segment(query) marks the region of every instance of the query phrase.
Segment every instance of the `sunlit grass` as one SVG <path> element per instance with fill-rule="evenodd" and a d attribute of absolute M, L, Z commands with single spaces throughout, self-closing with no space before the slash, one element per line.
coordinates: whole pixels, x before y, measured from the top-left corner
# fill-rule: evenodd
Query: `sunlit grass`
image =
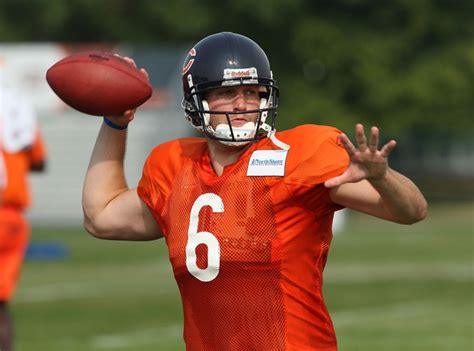
<path fill-rule="evenodd" d="M 337 331 L 340 350 L 383 351 L 420 351 L 473 350 L 472 326 L 473 322 L 473 205 L 458 206 L 434 206 L 425 222 L 410 226 L 397 225 L 349 212 L 346 228 L 334 238 L 325 275 L 325 297 Z M 15 316 L 19 351 L 46 350 L 50 351 L 119 350 L 140 351 L 165 350 L 183 350 L 182 333 L 182 314 L 179 293 L 173 278 L 164 241 L 134 243 L 102 241 L 90 237 L 81 229 L 58 229 L 34 228 L 33 242 L 61 241 L 70 252 L 62 261 L 27 261 L 12 309 Z"/>

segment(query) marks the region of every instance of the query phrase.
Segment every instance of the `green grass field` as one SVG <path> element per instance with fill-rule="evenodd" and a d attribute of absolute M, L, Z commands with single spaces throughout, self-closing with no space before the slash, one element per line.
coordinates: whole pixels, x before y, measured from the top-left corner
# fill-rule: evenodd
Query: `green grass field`
<path fill-rule="evenodd" d="M 401 226 L 349 212 L 346 229 L 334 238 L 327 269 L 324 291 L 329 310 L 333 318 L 341 350 L 380 351 L 422 351 L 473 350 L 473 324 L 474 320 L 473 297 L 473 226 L 474 206 L 470 205 L 439 205 L 431 207 L 429 217 L 424 222 L 411 226 Z M 67 258 L 58 262 L 30 260 L 24 266 L 22 277 L 12 308 L 16 322 L 18 351 L 157 350 L 183 350 L 181 303 L 168 260 L 164 241 L 137 243 L 100 241 L 89 236 L 82 230 L 34 228 L 33 241 L 62 240 L 70 250 Z"/>

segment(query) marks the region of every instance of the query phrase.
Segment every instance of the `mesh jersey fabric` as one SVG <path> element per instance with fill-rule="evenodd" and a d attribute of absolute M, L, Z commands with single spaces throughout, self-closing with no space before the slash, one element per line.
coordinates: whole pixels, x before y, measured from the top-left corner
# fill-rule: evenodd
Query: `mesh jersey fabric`
<path fill-rule="evenodd" d="M 332 236 L 331 229 L 333 214 L 340 207 L 330 201 L 328 189 L 322 184 L 325 180 L 342 173 L 348 165 L 348 155 L 336 139 L 340 133 L 336 128 L 313 125 L 304 125 L 290 130 L 277 133 L 278 139 L 290 145 L 286 160 L 284 176 L 247 176 L 248 161 L 255 150 L 272 150 L 277 148 L 267 137 L 248 147 L 236 163 L 227 166 L 221 176 L 216 175 L 209 160 L 206 140 L 201 138 L 188 138 L 175 140 L 156 147 L 146 161 L 138 188 L 138 194 L 147 205 L 160 226 L 167 243 L 171 264 L 181 294 L 184 314 L 184 339 L 188 350 L 337 350 L 334 329 L 322 297 L 322 276 Z M 217 256 L 218 272 L 211 281 L 201 281 L 189 270 L 189 262 L 194 260 L 197 267 L 206 271 L 211 261 L 215 264 Z M 197 232 L 192 238 L 214 237 L 218 245 L 200 244 L 192 248 L 193 255 L 185 248 L 191 241 L 193 214 L 197 217 Z M 195 205 L 202 196 L 206 199 L 220 199 L 223 208 L 218 211 L 205 201 L 196 214 Z"/>

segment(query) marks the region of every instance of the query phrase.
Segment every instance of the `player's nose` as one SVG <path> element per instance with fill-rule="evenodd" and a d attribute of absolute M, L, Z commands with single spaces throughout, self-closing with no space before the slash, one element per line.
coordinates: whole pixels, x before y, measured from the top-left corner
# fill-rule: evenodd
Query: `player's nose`
<path fill-rule="evenodd" d="M 233 100 L 234 110 L 239 111 L 243 111 L 248 109 L 247 106 L 247 102 L 245 98 L 244 93 L 241 91 L 239 91 L 236 95 L 234 101 Z"/>

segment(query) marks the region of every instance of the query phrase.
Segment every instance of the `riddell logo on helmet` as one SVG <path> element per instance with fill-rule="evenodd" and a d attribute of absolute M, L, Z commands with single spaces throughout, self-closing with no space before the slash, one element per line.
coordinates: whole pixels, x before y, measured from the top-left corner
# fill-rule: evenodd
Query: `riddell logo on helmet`
<path fill-rule="evenodd" d="M 234 77 L 245 77 L 250 76 L 250 72 L 248 71 L 239 71 L 235 72 L 231 72 L 231 76 Z"/>
<path fill-rule="evenodd" d="M 224 70 L 224 79 L 246 78 L 248 77 L 253 78 L 258 78 L 257 69 L 253 67 L 249 68 L 239 69 L 232 69 L 228 68 Z"/>

